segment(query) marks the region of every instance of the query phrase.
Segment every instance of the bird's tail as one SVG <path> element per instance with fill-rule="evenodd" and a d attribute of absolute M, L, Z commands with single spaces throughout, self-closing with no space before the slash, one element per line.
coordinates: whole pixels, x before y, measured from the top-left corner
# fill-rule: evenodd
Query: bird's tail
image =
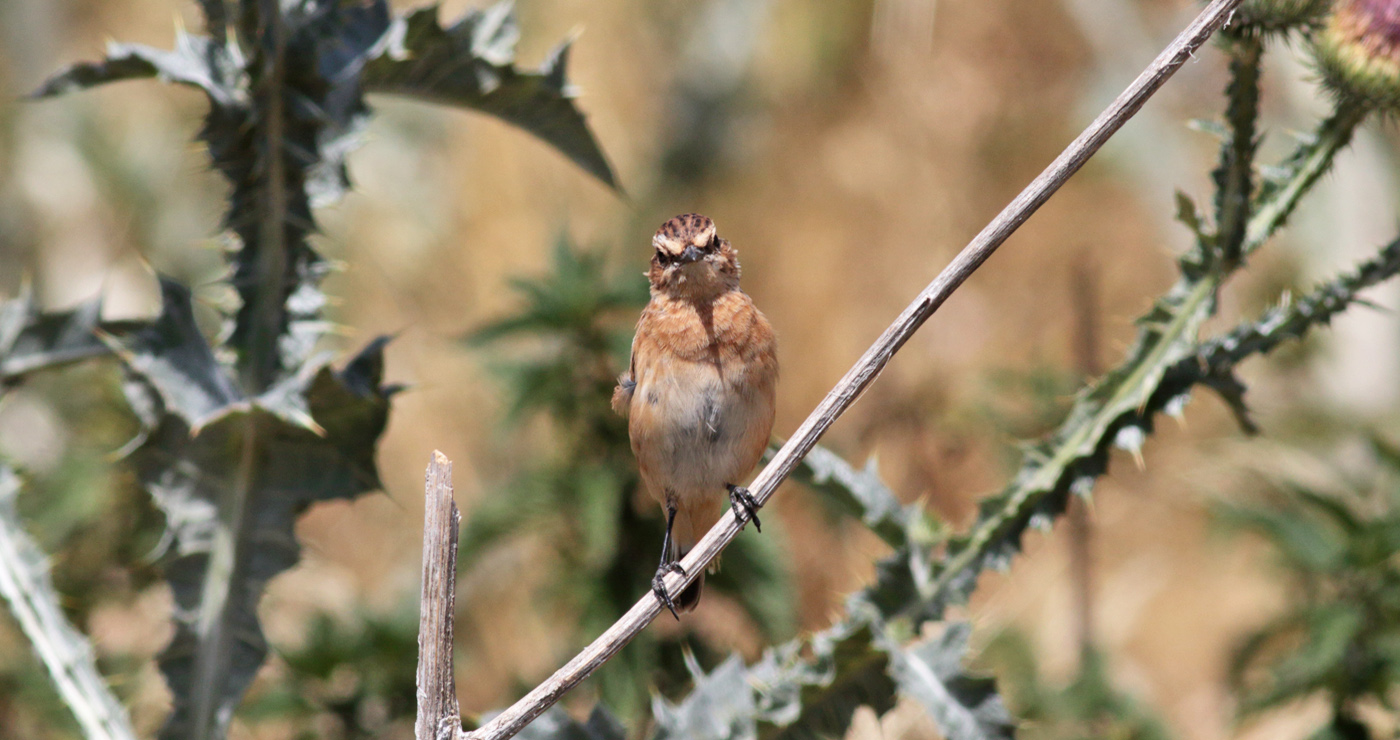
<path fill-rule="evenodd" d="M 673 533 L 674 561 L 680 561 L 719 519 L 723 511 L 722 496 L 711 495 L 683 500 L 674 523 Z M 706 571 L 702 571 L 674 600 L 677 610 L 688 613 L 696 608 L 703 590 Z M 708 567 L 707 571 L 714 571 L 718 569 L 720 559 L 716 558 Z"/>
<path fill-rule="evenodd" d="M 706 574 L 703 570 L 673 601 L 678 612 L 691 612 L 697 607 L 702 593 Z"/>

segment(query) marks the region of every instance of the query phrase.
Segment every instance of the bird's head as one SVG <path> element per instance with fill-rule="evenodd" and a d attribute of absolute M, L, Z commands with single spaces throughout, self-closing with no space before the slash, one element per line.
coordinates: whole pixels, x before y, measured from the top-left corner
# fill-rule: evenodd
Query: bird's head
<path fill-rule="evenodd" d="M 653 238 L 654 255 L 647 275 L 654 290 L 678 297 L 702 300 L 738 288 L 740 269 L 736 251 L 727 240 L 720 238 L 711 219 L 700 214 L 684 214 L 665 221 Z"/>

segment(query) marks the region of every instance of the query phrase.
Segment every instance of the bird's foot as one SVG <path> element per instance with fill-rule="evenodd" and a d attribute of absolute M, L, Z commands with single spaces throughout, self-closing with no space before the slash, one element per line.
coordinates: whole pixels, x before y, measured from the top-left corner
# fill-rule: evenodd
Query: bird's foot
<path fill-rule="evenodd" d="M 652 590 L 657 599 L 670 611 L 679 622 L 679 616 L 672 598 L 668 595 L 664 582 L 664 576 L 671 572 L 687 575 L 687 571 L 677 562 L 673 561 L 668 563 L 664 563 L 659 567 L 652 581 Z"/>
<path fill-rule="evenodd" d="M 761 524 L 757 515 L 758 503 L 746 488 L 730 484 L 726 484 L 730 496 L 731 506 L 740 522 L 750 520 L 754 523 L 757 530 L 761 533 Z"/>

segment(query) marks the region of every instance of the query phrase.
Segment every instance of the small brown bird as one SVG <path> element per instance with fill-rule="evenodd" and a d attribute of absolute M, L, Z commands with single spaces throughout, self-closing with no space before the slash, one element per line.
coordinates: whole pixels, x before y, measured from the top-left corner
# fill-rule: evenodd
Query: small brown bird
<path fill-rule="evenodd" d="M 696 608 L 704 582 L 703 572 L 673 600 L 666 592 L 662 578 L 668 572 L 684 572 L 678 562 L 723 514 L 722 490 L 726 490 L 737 515 L 759 525 L 754 497 L 738 484 L 754 469 L 768 443 L 774 417 L 778 369 L 775 337 L 769 322 L 739 287 L 740 269 L 737 253 L 728 241 L 717 236 L 712 219 L 693 213 L 667 220 L 652 239 L 655 252 L 648 271 L 652 296 L 638 323 L 628 372 L 621 376 L 611 403 L 616 412 L 628 416 L 631 446 L 637 459 L 643 484 L 665 509 L 667 521 L 660 566 L 653 580 L 653 592 L 674 614 Z"/>

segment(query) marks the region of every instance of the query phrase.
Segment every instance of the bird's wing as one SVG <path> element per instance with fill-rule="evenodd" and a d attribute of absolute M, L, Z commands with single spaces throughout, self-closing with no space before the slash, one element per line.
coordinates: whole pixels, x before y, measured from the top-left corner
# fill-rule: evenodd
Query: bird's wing
<path fill-rule="evenodd" d="M 611 405 L 614 411 L 624 417 L 628 416 L 631 401 L 636 385 L 636 367 L 638 344 L 638 339 L 641 335 L 641 323 L 639 319 L 638 330 L 634 336 L 629 364 L 629 369 L 618 378 L 618 384 L 615 389 L 611 401 Z"/>

